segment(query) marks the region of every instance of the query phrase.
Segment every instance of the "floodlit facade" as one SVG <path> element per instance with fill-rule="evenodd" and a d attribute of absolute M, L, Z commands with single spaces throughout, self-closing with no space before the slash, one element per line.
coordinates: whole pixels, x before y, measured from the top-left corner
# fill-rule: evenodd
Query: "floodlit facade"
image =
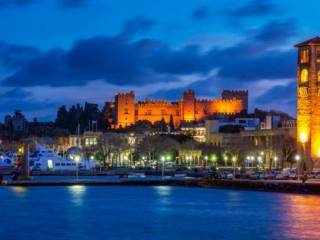
<path fill-rule="evenodd" d="M 305 157 L 305 161 L 307 169 L 311 169 L 316 160 L 320 160 L 320 38 L 316 36 L 315 38 L 305 41 L 294 46 L 298 48 L 297 89 L 297 134 L 298 148 L 301 155 Z"/>
<path fill-rule="evenodd" d="M 235 114 L 248 109 L 248 91 L 224 91 L 220 99 L 197 99 L 193 90 L 189 90 L 184 92 L 182 97 L 179 101 L 171 102 L 164 100 L 153 100 L 147 99 L 143 101 L 135 102 L 135 94 L 133 91 L 126 93 L 116 93 L 114 102 L 109 103 L 110 108 L 108 112 L 112 113 L 107 118 L 113 122 L 109 124 L 116 128 L 126 127 L 134 124 L 138 121 L 148 120 L 152 123 L 163 120 L 168 124 L 171 122 L 176 127 L 180 126 L 181 122 L 186 122 L 199 121 L 204 119 L 211 114 Z"/>

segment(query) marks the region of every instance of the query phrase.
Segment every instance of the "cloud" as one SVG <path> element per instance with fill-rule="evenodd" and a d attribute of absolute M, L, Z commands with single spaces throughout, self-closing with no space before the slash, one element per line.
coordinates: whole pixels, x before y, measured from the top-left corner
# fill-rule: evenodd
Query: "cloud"
<path fill-rule="evenodd" d="M 233 18 L 245 17 L 260 16 L 270 15 L 274 13 L 279 11 L 279 9 L 269 0 L 250 0 L 247 4 L 238 8 L 226 11 L 224 13 L 230 17 Z"/>
<path fill-rule="evenodd" d="M 191 17 L 193 18 L 191 19 L 197 20 L 201 20 L 205 19 L 209 17 L 209 7 L 207 6 L 201 6 L 197 8 L 192 12 Z"/>
<path fill-rule="evenodd" d="M 123 35 L 128 37 L 134 35 L 138 33 L 142 33 L 151 29 L 156 23 L 156 21 L 152 19 L 146 18 L 143 16 L 137 16 L 133 18 L 126 21 L 123 28 Z"/>
<path fill-rule="evenodd" d="M 291 40 L 296 31 L 287 32 L 285 37 L 281 36 L 281 30 L 289 26 L 294 27 L 293 21 L 273 21 L 258 28 L 245 33 L 246 38 L 241 42 L 229 47 L 215 47 L 203 52 L 199 46 L 195 45 L 186 46 L 178 49 L 174 49 L 163 42 L 153 39 L 133 39 L 125 36 L 121 33 L 114 36 L 100 36 L 76 41 L 70 49 L 54 49 L 41 54 L 17 71 L 2 81 L 3 86 L 17 87 L 50 86 L 54 87 L 75 86 L 85 86 L 89 83 L 97 80 L 120 87 L 135 88 L 156 84 L 163 85 L 179 81 L 192 75 L 197 75 L 189 85 L 184 85 L 180 88 L 194 88 L 202 96 L 209 96 L 216 93 L 223 88 L 244 88 L 257 81 L 264 79 L 268 80 L 294 78 L 296 57 L 294 50 L 284 51 L 281 46 Z M 267 32 L 272 36 L 263 37 Z M 161 96 L 171 89 L 164 90 Z M 140 30 L 128 31 L 132 33 Z"/>
<path fill-rule="evenodd" d="M 276 86 L 272 88 L 260 96 L 256 99 L 256 103 L 261 104 L 268 104 L 272 103 L 285 104 L 290 104 L 296 101 L 296 83 L 297 82 L 293 81 L 288 84 L 284 86 Z"/>
<path fill-rule="evenodd" d="M 8 44 L 4 42 L 0 42 L 0 63 L 4 66 L 10 68 L 16 69 L 17 68 L 25 65 L 35 58 L 39 57 L 41 52 L 37 49 L 35 47 L 18 45 L 12 44 Z"/>
<path fill-rule="evenodd" d="M 9 99 L 17 99 L 22 100 L 24 98 L 32 96 L 32 93 L 26 90 L 19 88 L 15 88 L 13 89 L 12 89 L 6 92 L 2 95 L 0 97 L 2 99 L 6 98 Z"/>

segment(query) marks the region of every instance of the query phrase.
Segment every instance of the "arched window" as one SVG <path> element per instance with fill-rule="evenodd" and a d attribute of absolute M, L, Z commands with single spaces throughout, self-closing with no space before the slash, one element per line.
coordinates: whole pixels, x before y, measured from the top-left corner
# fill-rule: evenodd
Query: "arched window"
<path fill-rule="evenodd" d="M 301 80 L 300 78 L 301 83 L 309 82 L 308 81 L 308 70 L 307 69 L 303 69 L 301 72 Z"/>

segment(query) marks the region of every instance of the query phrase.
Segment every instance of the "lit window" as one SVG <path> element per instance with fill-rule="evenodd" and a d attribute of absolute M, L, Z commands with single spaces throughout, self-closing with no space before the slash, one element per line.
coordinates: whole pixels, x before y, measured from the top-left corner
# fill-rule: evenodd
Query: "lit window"
<path fill-rule="evenodd" d="M 317 81 L 320 82 L 320 69 L 317 74 Z"/>
<path fill-rule="evenodd" d="M 303 49 L 301 52 L 301 54 L 300 59 L 301 63 L 308 63 L 309 61 L 309 53 L 308 49 Z"/>
<path fill-rule="evenodd" d="M 303 69 L 301 72 L 301 80 L 300 78 L 301 83 L 309 82 L 308 81 L 308 70 L 307 69 Z"/>
<path fill-rule="evenodd" d="M 316 60 L 319 64 L 320 60 L 320 48 L 318 48 L 316 52 Z"/>

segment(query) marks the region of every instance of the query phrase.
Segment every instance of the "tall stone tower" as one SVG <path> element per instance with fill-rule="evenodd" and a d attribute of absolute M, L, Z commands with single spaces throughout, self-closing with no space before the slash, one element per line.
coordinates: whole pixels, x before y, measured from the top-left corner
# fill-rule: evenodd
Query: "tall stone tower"
<path fill-rule="evenodd" d="M 125 127 L 129 126 L 135 123 L 135 95 L 133 91 L 126 93 L 117 93 L 115 96 L 115 126 L 116 128 Z"/>
<path fill-rule="evenodd" d="M 183 113 L 182 112 L 183 119 L 181 120 L 188 121 L 193 121 L 195 120 L 196 102 L 195 94 L 193 90 L 188 90 L 183 93 L 182 105 L 182 109 Z"/>
<path fill-rule="evenodd" d="M 298 150 L 304 161 L 308 170 L 312 169 L 314 163 L 318 165 L 320 158 L 320 37 L 316 37 L 295 45 L 298 49 L 298 61 L 297 78 L 298 82 L 297 87 L 297 136 Z"/>

